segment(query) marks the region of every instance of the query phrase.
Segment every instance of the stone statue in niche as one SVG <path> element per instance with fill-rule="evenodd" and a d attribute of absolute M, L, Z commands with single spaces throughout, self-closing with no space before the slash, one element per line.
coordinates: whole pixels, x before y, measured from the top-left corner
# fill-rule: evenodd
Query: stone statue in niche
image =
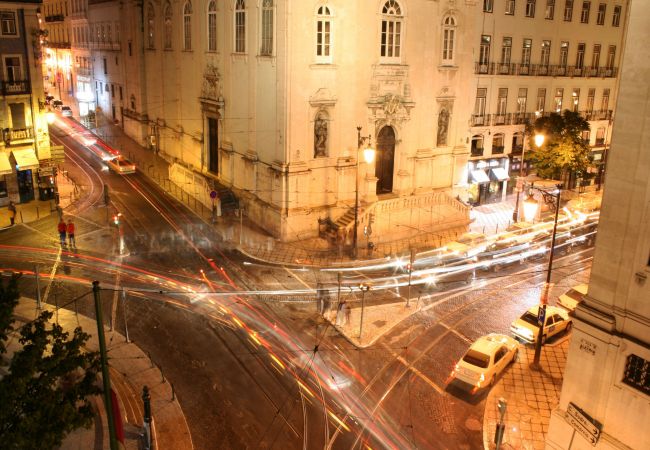
<path fill-rule="evenodd" d="M 447 146 L 447 140 L 449 117 L 449 113 L 447 108 L 442 108 L 439 113 L 438 126 L 437 142 L 437 146 Z"/>
<path fill-rule="evenodd" d="M 328 127 L 326 118 L 324 114 L 319 113 L 316 119 L 314 126 L 314 157 L 327 157 L 327 149 Z"/>

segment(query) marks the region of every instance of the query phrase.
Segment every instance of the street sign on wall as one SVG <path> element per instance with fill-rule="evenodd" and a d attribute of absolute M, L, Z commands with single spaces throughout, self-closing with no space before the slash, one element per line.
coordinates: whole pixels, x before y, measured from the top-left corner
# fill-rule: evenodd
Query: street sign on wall
<path fill-rule="evenodd" d="M 595 446 L 599 439 L 602 426 L 577 406 L 570 402 L 567 408 L 567 413 L 565 418 L 570 425 L 588 441 Z"/>

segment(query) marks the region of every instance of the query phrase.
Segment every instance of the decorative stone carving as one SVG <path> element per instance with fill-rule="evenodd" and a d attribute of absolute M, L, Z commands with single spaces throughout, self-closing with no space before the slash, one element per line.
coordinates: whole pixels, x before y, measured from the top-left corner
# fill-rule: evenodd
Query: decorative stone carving
<path fill-rule="evenodd" d="M 372 114 L 372 118 L 377 129 L 385 125 L 400 126 L 405 121 L 410 120 L 410 111 L 415 105 L 411 98 L 411 89 L 409 81 L 409 75 L 408 66 L 404 65 L 392 66 L 378 65 L 373 67 L 373 72 L 370 87 L 370 97 L 367 103 L 369 109 Z"/>
<path fill-rule="evenodd" d="M 438 120 L 437 147 L 447 146 L 447 139 L 449 119 L 449 112 L 445 106 L 440 109 Z"/>
<path fill-rule="evenodd" d="M 328 156 L 327 148 L 328 130 L 328 125 L 327 116 L 325 112 L 322 111 L 317 114 L 316 119 L 314 123 L 314 157 L 324 157 Z"/>
<path fill-rule="evenodd" d="M 220 78 L 218 68 L 211 63 L 208 63 L 204 71 L 204 77 L 201 95 L 202 98 L 209 99 L 216 101 L 222 100 L 222 96 Z"/>

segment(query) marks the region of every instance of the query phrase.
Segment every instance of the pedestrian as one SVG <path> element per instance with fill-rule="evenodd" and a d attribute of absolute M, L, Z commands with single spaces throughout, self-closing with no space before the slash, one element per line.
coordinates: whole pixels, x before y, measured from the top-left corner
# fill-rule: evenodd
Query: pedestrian
<path fill-rule="evenodd" d="M 65 221 L 61 218 L 60 221 L 58 225 L 58 229 L 60 240 L 61 246 L 64 247 L 66 246 L 66 237 L 67 227 Z"/>
<path fill-rule="evenodd" d="M 15 219 L 17 211 L 14 201 L 10 201 L 8 208 L 9 217 L 10 221 L 10 225 L 13 226 L 15 223 Z"/>
<path fill-rule="evenodd" d="M 71 218 L 70 220 L 69 218 L 67 226 L 67 231 L 68 239 L 70 246 L 76 248 L 75 233 L 75 226 Z"/>

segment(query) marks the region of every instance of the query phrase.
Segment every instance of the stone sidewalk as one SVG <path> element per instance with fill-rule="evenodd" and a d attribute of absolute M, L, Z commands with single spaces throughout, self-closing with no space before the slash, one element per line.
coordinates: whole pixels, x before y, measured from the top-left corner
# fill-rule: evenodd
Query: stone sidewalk
<path fill-rule="evenodd" d="M 125 448 L 134 450 L 142 448 L 140 434 L 142 429 L 143 411 L 141 395 L 143 386 L 148 386 L 150 390 L 154 430 L 155 448 L 159 449 L 182 450 L 193 448 L 192 440 L 185 417 L 169 383 L 165 379 L 160 371 L 136 344 L 126 342 L 126 337 L 105 327 L 105 333 L 110 369 L 112 387 L 118 398 L 125 434 Z M 96 417 L 91 429 L 79 429 L 67 436 L 61 448 L 63 450 L 81 450 L 109 448 L 108 441 L 108 429 L 102 397 L 94 399 Z M 98 351 L 97 328 L 95 320 L 66 309 L 57 310 L 53 305 L 46 304 L 42 306 L 55 313 L 51 320 L 57 322 L 68 332 L 79 326 L 91 336 L 87 344 L 88 351 Z M 36 318 L 39 312 L 36 307 L 36 301 L 22 297 L 14 313 L 17 318 L 16 329 L 23 323 Z M 9 344 L 15 348 L 17 340 L 13 339 Z"/>

